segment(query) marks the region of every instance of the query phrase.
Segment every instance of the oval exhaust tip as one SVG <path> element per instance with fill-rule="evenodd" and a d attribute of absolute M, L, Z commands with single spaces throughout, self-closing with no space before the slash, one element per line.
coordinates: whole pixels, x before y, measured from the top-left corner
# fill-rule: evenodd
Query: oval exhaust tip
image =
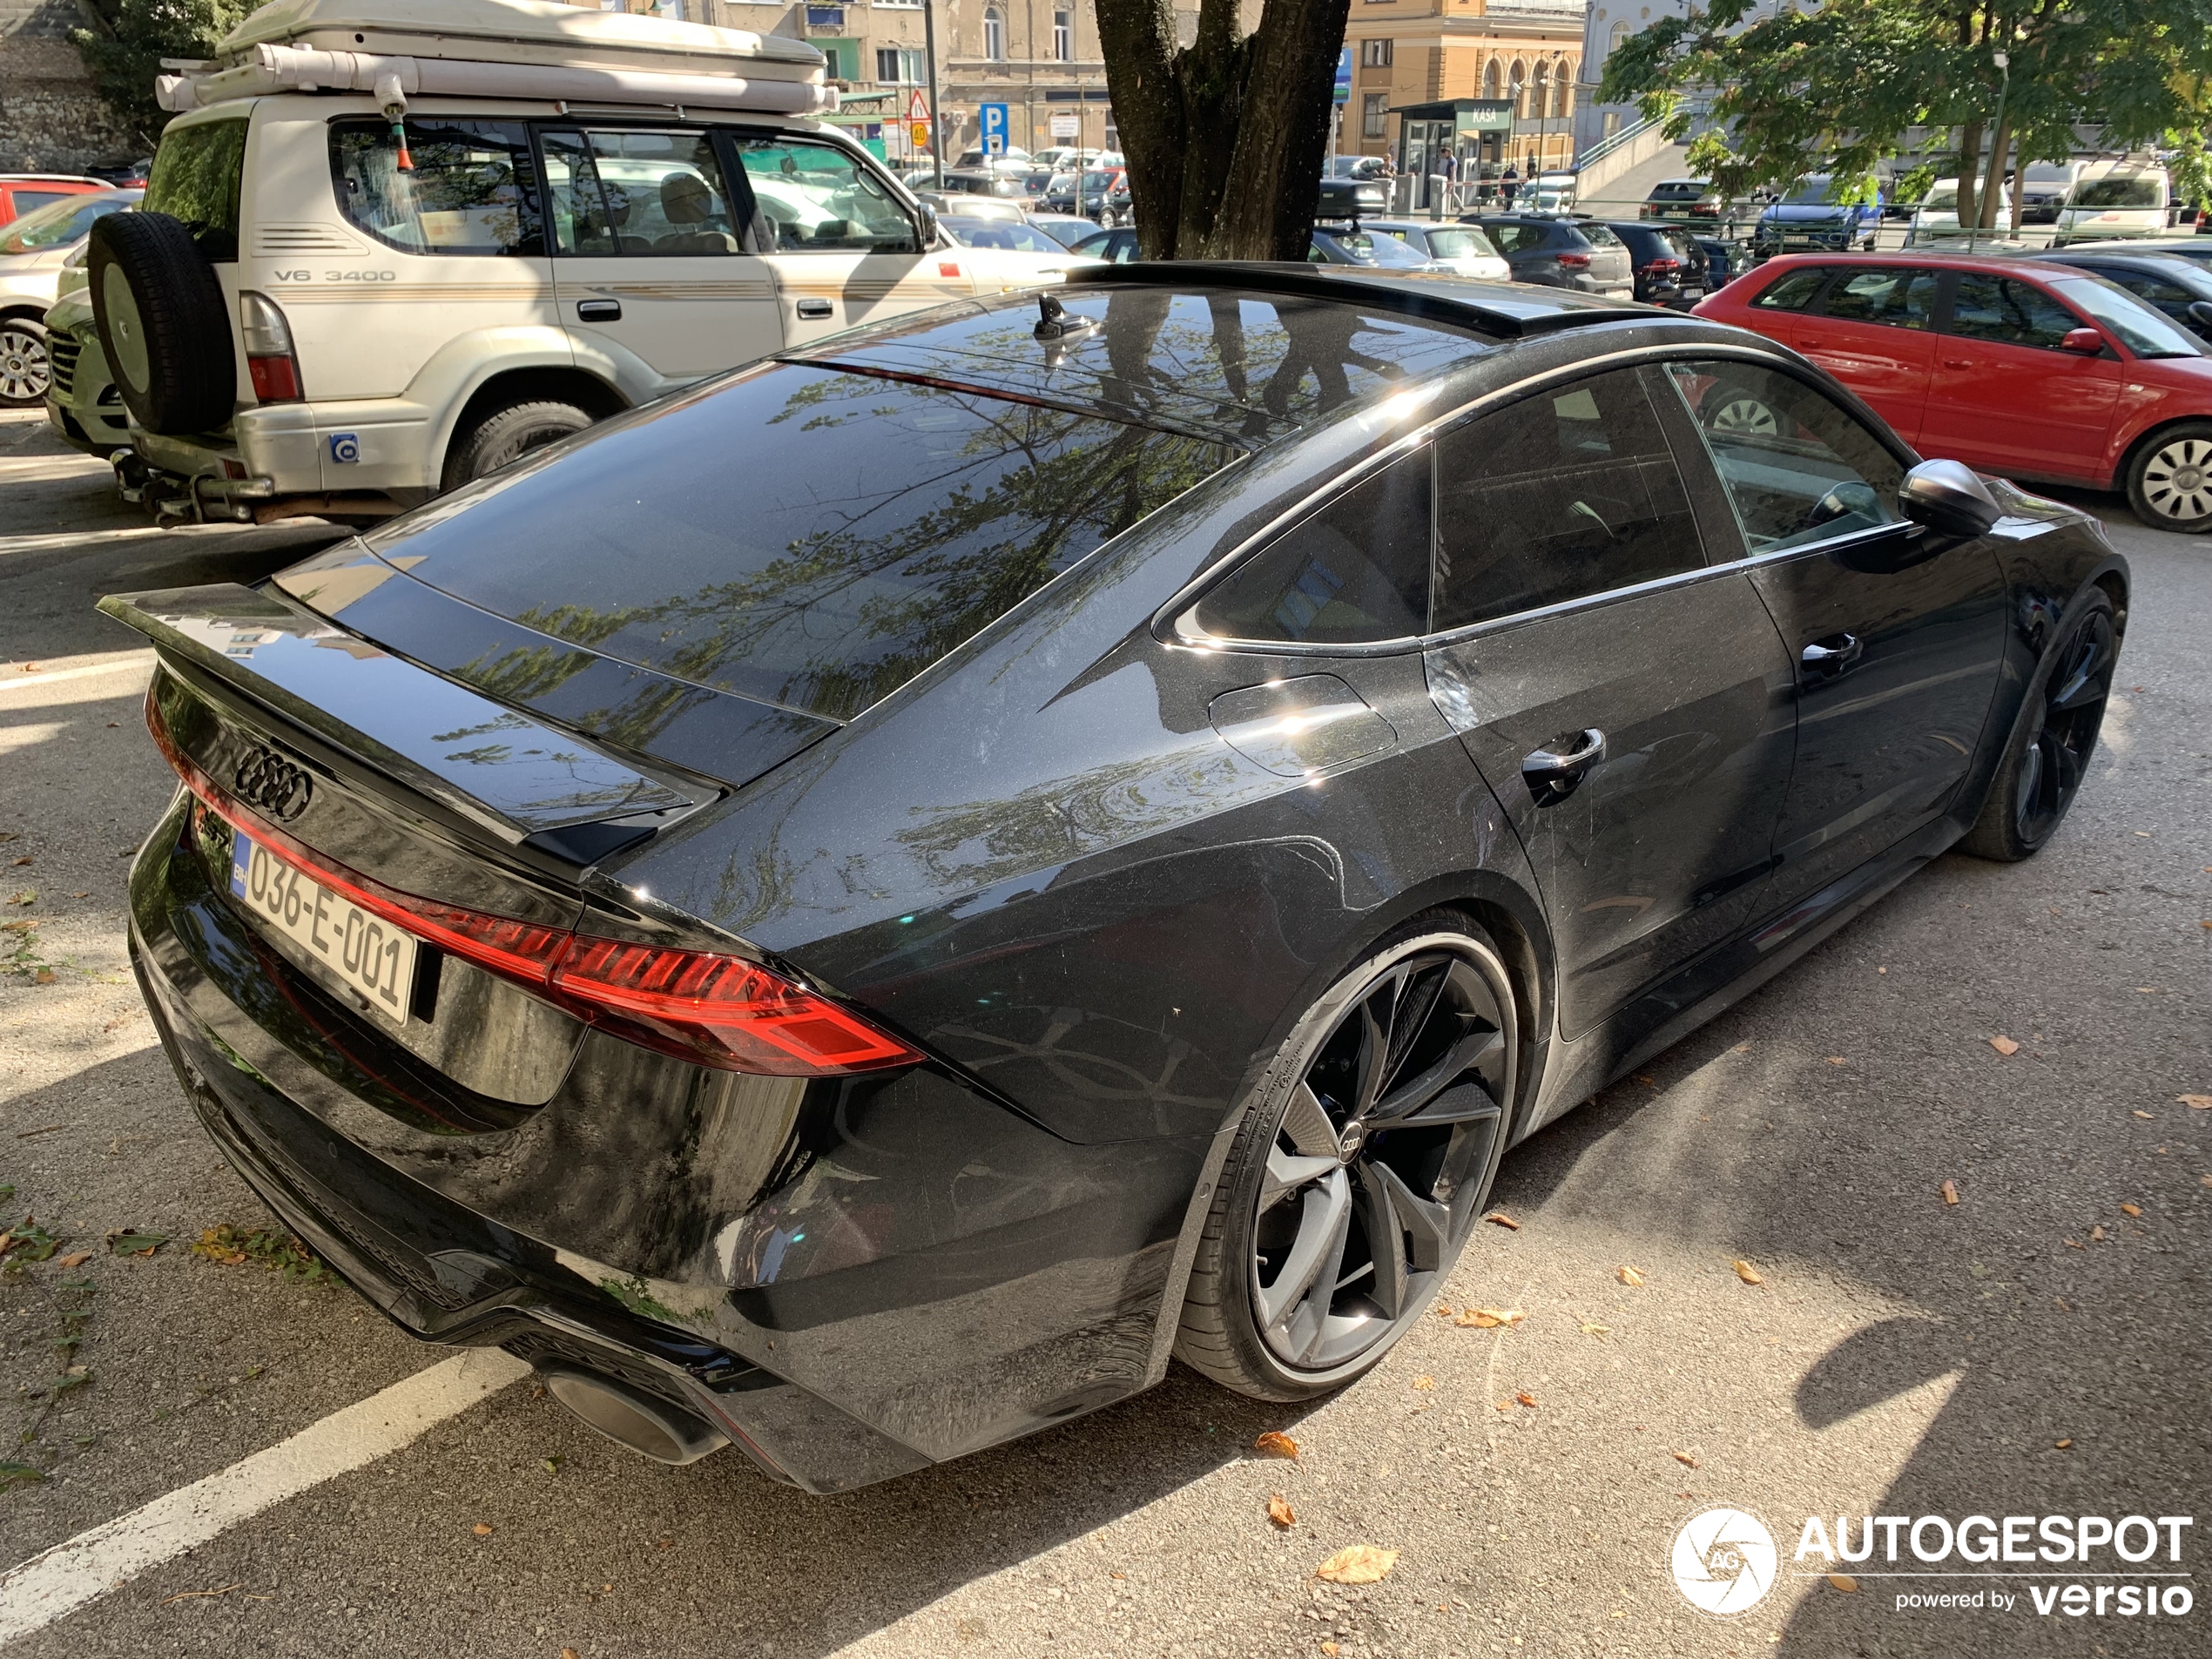
<path fill-rule="evenodd" d="M 644 1456 L 664 1464 L 681 1465 L 693 1462 L 729 1444 L 726 1435 L 693 1414 L 604 1375 L 578 1369 L 541 1369 L 538 1374 L 555 1398 L 594 1430 Z"/>

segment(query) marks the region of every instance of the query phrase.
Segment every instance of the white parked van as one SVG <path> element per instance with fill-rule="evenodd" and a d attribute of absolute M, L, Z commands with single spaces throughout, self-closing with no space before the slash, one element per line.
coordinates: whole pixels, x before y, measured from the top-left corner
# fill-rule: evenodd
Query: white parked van
<path fill-rule="evenodd" d="M 2092 167 L 2075 181 L 2058 217 L 2054 245 L 2061 246 L 2100 239 L 2163 235 L 2168 228 L 2171 198 L 2168 174 L 2161 165 L 2125 161 Z"/>
<path fill-rule="evenodd" d="M 1916 246 L 1968 235 L 1959 224 L 1959 181 L 1954 178 L 1936 179 L 1912 213 L 1905 240 L 1906 246 Z M 2001 239 L 2010 235 L 2011 193 L 2003 184 L 2000 185 L 1994 227 L 1973 233 L 1982 241 Z"/>
<path fill-rule="evenodd" d="M 310 513 L 365 521 L 413 505 L 602 418 L 692 380 L 858 324 L 1061 275 L 1013 251 L 964 249 L 939 236 L 934 216 L 843 132 L 813 118 L 835 105 L 820 54 L 804 42 L 536 0 L 280 0 L 253 13 L 222 42 L 218 57 L 161 82 L 164 106 L 180 112 L 163 135 L 141 213 L 92 244 L 91 287 L 100 343 L 132 416 L 132 450 L 117 458 L 124 493 L 182 516 L 262 521 Z"/>

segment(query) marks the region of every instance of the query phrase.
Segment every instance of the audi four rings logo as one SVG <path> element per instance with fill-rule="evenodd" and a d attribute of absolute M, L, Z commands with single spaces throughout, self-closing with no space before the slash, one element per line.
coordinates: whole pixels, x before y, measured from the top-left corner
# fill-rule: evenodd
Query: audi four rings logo
<path fill-rule="evenodd" d="M 257 749 L 239 765 L 235 776 L 235 788 L 242 799 L 280 821 L 289 821 L 306 807 L 312 792 L 312 781 L 307 772 L 264 747 Z"/>

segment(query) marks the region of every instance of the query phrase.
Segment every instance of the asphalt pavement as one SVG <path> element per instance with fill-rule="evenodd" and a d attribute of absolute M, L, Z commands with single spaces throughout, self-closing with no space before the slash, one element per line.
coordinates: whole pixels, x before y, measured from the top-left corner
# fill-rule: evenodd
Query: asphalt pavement
<path fill-rule="evenodd" d="M 125 860 L 172 786 L 138 718 L 149 654 L 91 608 L 103 591 L 259 578 L 333 536 L 327 528 L 152 529 L 30 416 L 0 415 L 0 1224 L 30 1217 L 57 1243 L 11 1249 L 0 1273 L 0 1568 L 154 1506 L 85 1553 L 0 1579 L 0 1642 L 16 1655 L 730 1656 L 1562 1656 L 2194 1655 L 2212 1652 L 2202 1574 L 2212 1513 L 2142 1565 L 2197 1602 L 2188 1613 L 2124 1617 L 2088 1572 L 2129 1569 L 2107 1552 L 2082 1569 L 2088 1612 L 2035 1606 L 2058 1579 L 1898 1579 L 1920 1561 L 1834 1563 L 1797 1553 L 1804 1518 L 1919 1517 L 2179 1516 L 2212 1509 L 2206 1244 L 2212 1234 L 2212 1113 L 2179 1097 L 2212 1097 L 2207 964 L 2212 948 L 2212 545 L 2139 529 L 2115 499 L 2084 496 L 2134 564 L 2135 603 L 2102 745 L 2070 820 L 2040 857 L 2018 867 L 1943 858 L 1764 990 L 1508 1156 L 1494 1202 L 1518 1226 L 1480 1226 L 1445 1302 L 1525 1316 L 1500 1325 L 1427 1318 L 1370 1379 L 1303 1410 L 1245 1402 L 1177 1369 L 1152 1393 L 1034 1438 L 852 1494 L 813 1498 L 771 1484 L 733 1453 L 669 1470 L 610 1445 L 504 1372 L 413 1419 L 406 1412 L 455 1374 L 293 1253 L 196 1126 L 142 1014 L 123 955 Z M 1716 1506 L 1762 1518 L 1779 1544 L 1771 1591 L 1733 1619 L 1696 1611 L 1669 1572 L 1677 1529 Z M 1397 1553 L 1379 1582 L 1334 1585 L 1315 1569 L 1354 1544 Z M 32 1602 L 28 1587 L 73 1571 L 74 1611 Z M 1900 1606 L 1904 1596 L 1955 1591 L 1981 1606 Z M 1254 1448 L 1267 1430 L 1298 1442 L 1294 1461 Z"/>

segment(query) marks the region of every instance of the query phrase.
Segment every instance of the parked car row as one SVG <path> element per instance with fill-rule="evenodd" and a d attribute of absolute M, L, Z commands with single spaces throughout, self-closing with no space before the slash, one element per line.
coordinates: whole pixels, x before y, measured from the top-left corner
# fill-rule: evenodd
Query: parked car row
<path fill-rule="evenodd" d="M 17 192 L 14 201 L 25 209 L 0 229 L 0 407 L 36 407 L 45 400 L 51 383 L 54 351 L 49 315 L 72 262 L 79 263 L 92 226 L 100 218 L 135 206 L 141 193 L 90 181 L 64 181 L 73 187 L 54 192 L 42 204 L 30 202 L 30 192 Z"/>

